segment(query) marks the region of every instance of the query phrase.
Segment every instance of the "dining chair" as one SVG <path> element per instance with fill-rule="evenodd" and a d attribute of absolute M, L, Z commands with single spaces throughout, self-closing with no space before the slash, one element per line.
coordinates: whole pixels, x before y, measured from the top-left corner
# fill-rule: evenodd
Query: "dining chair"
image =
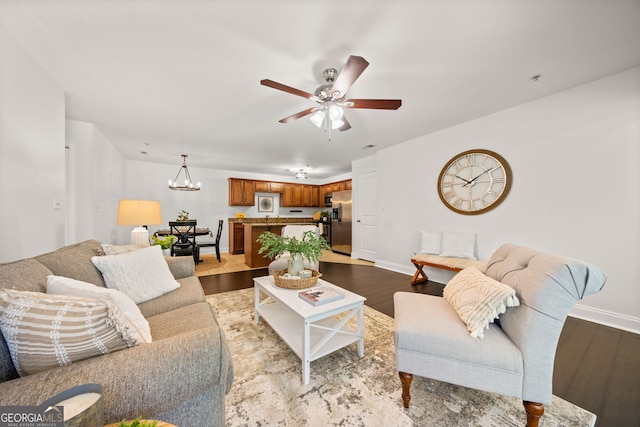
<path fill-rule="evenodd" d="M 218 262 L 221 262 L 220 249 L 220 240 L 223 227 L 224 220 L 220 219 L 218 222 L 218 227 L 215 242 L 209 242 L 199 243 L 198 246 L 199 248 L 204 247 L 215 247 L 216 253 L 216 255 Z"/>
<path fill-rule="evenodd" d="M 177 237 L 177 240 L 171 248 L 171 256 L 184 256 L 189 255 L 193 256 L 196 265 L 199 261 L 199 249 L 196 242 L 196 230 L 197 220 L 190 220 L 188 221 L 169 221 L 170 233 Z"/>

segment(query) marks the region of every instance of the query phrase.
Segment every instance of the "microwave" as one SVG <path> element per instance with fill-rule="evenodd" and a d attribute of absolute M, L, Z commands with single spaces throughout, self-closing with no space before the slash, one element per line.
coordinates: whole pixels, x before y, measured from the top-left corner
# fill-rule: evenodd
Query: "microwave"
<path fill-rule="evenodd" d="M 326 193 L 324 197 L 324 206 L 327 207 L 331 207 L 332 205 L 332 193 Z"/>

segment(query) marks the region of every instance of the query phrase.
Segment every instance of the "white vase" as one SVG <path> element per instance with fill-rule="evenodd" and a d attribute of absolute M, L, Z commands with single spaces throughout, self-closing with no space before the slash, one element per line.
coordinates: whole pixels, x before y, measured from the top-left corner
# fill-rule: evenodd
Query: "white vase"
<path fill-rule="evenodd" d="M 302 256 L 298 254 L 297 255 L 293 255 L 289 257 L 288 264 L 288 272 L 291 276 L 292 275 L 298 276 L 300 270 L 304 269 L 304 260 Z"/>
<path fill-rule="evenodd" d="M 172 256 L 171 255 L 171 249 L 169 248 L 167 249 L 162 249 L 163 256 L 168 257 Z"/>

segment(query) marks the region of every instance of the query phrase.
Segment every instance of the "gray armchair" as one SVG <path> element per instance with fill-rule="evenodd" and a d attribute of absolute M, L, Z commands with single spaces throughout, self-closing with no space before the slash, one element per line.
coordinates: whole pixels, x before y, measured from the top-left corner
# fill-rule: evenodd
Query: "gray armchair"
<path fill-rule="evenodd" d="M 553 367 L 557 343 L 567 315 L 574 303 L 588 295 L 596 293 L 604 286 L 607 277 L 600 269 L 583 262 L 510 244 L 503 244 L 492 256 L 487 265 L 485 275 L 514 288 L 521 305 L 507 309 L 485 332 L 483 339 L 470 337 L 466 327 L 456 312 L 444 298 L 400 291 L 394 295 L 397 366 L 402 386 L 403 405 L 408 408 L 410 400 L 410 386 L 414 375 L 451 383 L 462 386 L 523 399 L 529 427 L 536 427 L 546 405 L 551 404 Z"/>

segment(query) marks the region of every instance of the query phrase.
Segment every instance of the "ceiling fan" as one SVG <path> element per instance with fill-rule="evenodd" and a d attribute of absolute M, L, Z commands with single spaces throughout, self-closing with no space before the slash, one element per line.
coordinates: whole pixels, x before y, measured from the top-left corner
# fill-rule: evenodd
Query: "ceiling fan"
<path fill-rule="evenodd" d="M 279 120 L 280 123 L 288 123 L 299 118 L 312 114 L 311 121 L 320 128 L 324 123 L 325 129 L 337 129 L 344 131 L 352 128 L 344 115 L 343 108 L 378 109 L 396 110 L 402 105 L 401 100 L 383 99 L 346 99 L 346 94 L 349 89 L 369 64 L 363 57 L 350 55 L 339 74 L 335 68 L 328 68 L 323 71 L 323 76 L 327 84 L 319 86 L 313 94 L 295 88 L 267 79 L 261 80 L 260 84 L 282 91 L 309 99 L 318 103 L 320 107 L 312 107 Z"/>

